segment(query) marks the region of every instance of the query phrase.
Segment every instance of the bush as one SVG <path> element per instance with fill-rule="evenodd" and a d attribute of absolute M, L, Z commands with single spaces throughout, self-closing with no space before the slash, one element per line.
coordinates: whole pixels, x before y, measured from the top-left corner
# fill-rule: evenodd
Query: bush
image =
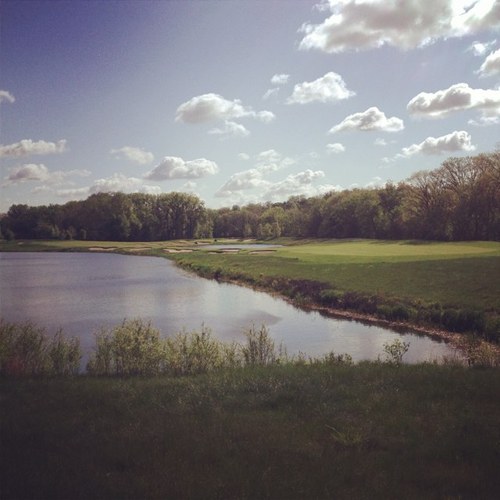
<path fill-rule="evenodd" d="M 397 365 L 401 365 L 403 357 L 409 349 L 410 343 L 404 342 L 399 339 L 395 339 L 392 343 L 383 343 L 383 349 L 386 356 L 386 362 L 392 364 Z"/>
<path fill-rule="evenodd" d="M 163 342 L 160 338 L 160 331 L 139 319 L 124 320 L 122 324 L 110 330 L 102 330 L 96 336 L 96 349 L 87 366 L 88 373 L 99 375 L 109 374 L 124 375 L 151 375 L 160 373 L 165 358 Z"/>
<path fill-rule="evenodd" d="M 75 338 L 66 339 L 60 330 L 52 339 L 48 336 L 44 328 L 37 327 L 30 322 L 15 324 L 0 321 L 0 374 L 10 376 L 68 375 L 78 373 L 81 356 L 79 340 Z"/>
<path fill-rule="evenodd" d="M 228 367 L 233 367 L 241 365 L 241 357 L 238 351 L 236 344 L 225 344 L 212 337 L 210 329 L 202 325 L 201 332 L 181 332 L 172 338 L 166 339 L 165 350 L 165 369 L 169 372 L 175 375 L 183 375 L 204 373 L 218 369 Z"/>
<path fill-rule="evenodd" d="M 244 361 L 246 365 L 267 365 L 279 363 L 283 357 L 282 349 L 278 352 L 276 351 L 275 344 L 264 324 L 258 331 L 253 325 L 246 333 L 246 343 L 243 347 L 242 350 Z"/>

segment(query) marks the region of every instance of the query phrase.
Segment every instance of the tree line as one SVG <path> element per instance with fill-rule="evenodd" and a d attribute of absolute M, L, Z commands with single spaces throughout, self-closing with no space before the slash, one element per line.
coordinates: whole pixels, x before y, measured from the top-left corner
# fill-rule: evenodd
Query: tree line
<path fill-rule="evenodd" d="M 278 237 L 361 238 L 446 240 L 500 240 L 500 151 L 468 157 L 451 157 L 444 161 L 438 169 L 417 172 L 407 179 L 396 184 L 390 182 L 379 188 L 351 189 L 308 198 L 294 196 L 284 202 L 251 204 L 210 210 L 196 195 L 174 192 L 158 195 L 144 194 L 102 193 L 94 194 L 82 201 L 71 201 L 65 204 L 33 207 L 21 204 L 13 205 L 0 221 L 1 236 L 6 239 L 48 239 L 52 238 L 127 241 L 157 241 L 179 239 L 234 237 L 268 239 Z"/>

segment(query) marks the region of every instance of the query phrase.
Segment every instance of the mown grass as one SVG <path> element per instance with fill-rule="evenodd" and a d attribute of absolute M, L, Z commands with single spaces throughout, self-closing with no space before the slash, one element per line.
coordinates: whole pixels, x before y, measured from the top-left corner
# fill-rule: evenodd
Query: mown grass
<path fill-rule="evenodd" d="M 500 242 L 437 243 L 431 242 L 392 242 L 365 240 L 295 243 L 264 254 L 246 251 L 235 254 L 200 252 L 170 256 L 181 265 L 201 274 L 222 279 L 233 279 L 281 292 L 299 302 L 310 301 L 323 306 L 355 310 L 392 320 L 405 320 L 418 324 L 431 325 L 455 331 L 475 332 L 490 340 L 500 340 Z M 327 296 L 332 298 L 331 302 L 320 299 Z M 298 292 L 302 282 L 303 293 Z"/>
<path fill-rule="evenodd" d="M 251 249 L 229 254 L 224 252 L 203 251 L 203 244 L 210 240 L 138 243 L 134 242 L 30 241 L 0 243 L 0 250 L 94 250 L 153 255 L 174 259 L 181 265 L 207 277 L 236 280 L 250 285 L 280 292 L 299 303 L 312 302 L 320 306 L 357 311 L 390 320 L 400 320 L 462 332 L 476 333 L 489 340 L 500 341 L 500 242 L 443 242 L 356 240 L 302 240 L 282 239 L 283 246 L 270 252 L 260 253 Z M 185 249 L 190 248 L 190 253 L 165 253 L 165 249 Z"/>
<path fill-rule="evenodd" d="M 500 489 L 500 399 L 500 371 L 496 369 L 472 369 L 451 365 L 400 365 L 377 363 L 344 364 L 323 362 L 309 365 L 294 364 L 229 369 L 196 376 L 172 377 L 167 376 L 115 378 L 89 377 L 43 379 L 0 379 L 1 414 L 0 479 L 3 499 L 20 498 L 82 499 L 95 498 L 421 498 L 496 498 Z"/>

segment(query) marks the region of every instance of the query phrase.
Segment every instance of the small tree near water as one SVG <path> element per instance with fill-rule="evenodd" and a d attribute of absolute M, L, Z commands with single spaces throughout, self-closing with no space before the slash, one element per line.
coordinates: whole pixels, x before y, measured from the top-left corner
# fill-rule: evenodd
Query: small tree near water
<path fill-rule="evenodd" d="M 396 365 L 401 365 L 403 357 L 409 349 L 410 343 L 408 342 L 402 342 L 399 338 L 390 343 L 388 342 L 383 344 L 383 348 L 386 358 L 386 362 Z"/>

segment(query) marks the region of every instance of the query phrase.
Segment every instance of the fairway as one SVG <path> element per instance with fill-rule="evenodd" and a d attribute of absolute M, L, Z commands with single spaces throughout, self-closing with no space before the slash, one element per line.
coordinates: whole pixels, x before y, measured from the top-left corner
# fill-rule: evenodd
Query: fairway
<path fill-rule="evenodd" d="M 285 257 L 297 257 L 301 259 L 314 260 L 315 258 L 330 257 L 336 262 L 345 261 L 365 261 L 369 260 L 378 261 L 386 259 L 402 261 L 441 259 L 491 255 L 500 256 L 500 243 L 494 242 L 445 242 L 393 241 L 371 240 L 345 241 L 340 240 L 288 246 L 279 249 L 277 253 Z"/>

